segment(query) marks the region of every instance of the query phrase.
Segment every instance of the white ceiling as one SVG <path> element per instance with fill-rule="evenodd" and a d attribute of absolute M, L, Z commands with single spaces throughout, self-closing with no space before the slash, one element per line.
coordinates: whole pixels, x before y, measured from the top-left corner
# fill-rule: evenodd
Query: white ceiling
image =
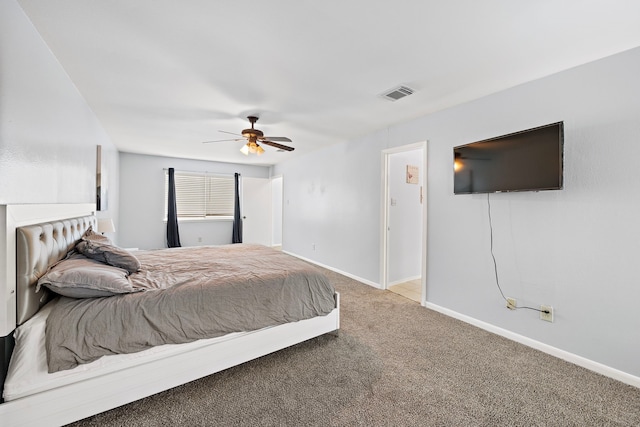
<path fill-rule="evenodd" d="M 538 0 L 532 1 L 496 0 L 262 0 L 17 0 L 97 116 L 119 151 L 179 157 L 257 164 L 273 164 L 327 145 L 344 141 L 640 45 L 640 2 L 636 0 Z M 256 127 L 269 136 L 288 136 L 296 150 L 287 154 L 267 146 L 263 155 L 246 157 L 239 152 L 242 142 L 201 143 L 230 137 L 218 130 L 238 133 L 249 125 L 246 116 L 256 114 L 260 117 Z M 401 84 L 415 89 L 415 94 L 393 103 L 378 95 Z"/>

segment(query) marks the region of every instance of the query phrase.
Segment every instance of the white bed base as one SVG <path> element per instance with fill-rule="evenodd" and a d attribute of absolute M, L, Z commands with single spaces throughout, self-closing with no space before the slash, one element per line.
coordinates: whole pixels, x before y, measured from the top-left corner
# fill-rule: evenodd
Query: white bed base
<path fill-rule="evenodd" d="M 0 404 L 0 425 L 9 427 L 28 426 L 58 426 L 70 423 L 146 397 L 263 356 L 307 340 L 339 329 L 339 295 L 336 293 L 336 308 L 327 315 L 267 328 L 234 336 L 228 339 L 207 346 L 108 374 L 39 393 Z"/>

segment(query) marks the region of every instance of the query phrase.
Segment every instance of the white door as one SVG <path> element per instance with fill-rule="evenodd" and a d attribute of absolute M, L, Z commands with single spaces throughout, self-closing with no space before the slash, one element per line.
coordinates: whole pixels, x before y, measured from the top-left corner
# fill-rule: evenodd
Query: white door
<path fill-rule="evenodd" d="M 243 221 L 243 243 L 256 243 L 271 246 L 272 242 L 271 199 L 271 180 L 264 178 L 256 178 L 242 177 L 242 197 L 241 214 Z"/>

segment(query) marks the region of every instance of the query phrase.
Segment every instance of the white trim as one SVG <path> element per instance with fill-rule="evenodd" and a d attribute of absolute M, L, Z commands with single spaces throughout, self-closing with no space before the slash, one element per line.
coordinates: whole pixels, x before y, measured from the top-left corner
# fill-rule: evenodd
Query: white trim
<path fill-rule="evenodd" d="M 381 190 L 380 219 L 381 217 L 380 234 L 380 245 L 379 249 L 380 253 L 380 289 L 388 289 L 388 258 L 387 254 L 388 238 L 388 221 L 389 210 L 387 204 L 389 197 L 388 179 L 389 171 L 389 151 L 393 151 L 394 149 L 384 150 L 381 153 L 381 181 L 380 186 Z"/>
<path fill-rule="evenodd" d="M 535 349 L 597 373 L 635 387 L 640 388 L 640 377 L 635 376 L 600 363 L 549 345 L 527 337 L 482 321 L 435 304 L 427 302 L 425 307 L 470 324 L 472 325 Z"/>
<path fill-rule="evenodd" d="M 428 167 L 428 139 L 422 143 L 423 147 L 423 159 L 424 171 L 422 180 L 423 198 L 423 214 L 422 255 L 423 259 L 422 268 L 422 276 L 421 305 L 425 306 L 427 302 L 427 288 L 428 266 L 428 241 L 427 237 L 428 225 L 428 179 L 427 179 L 429 170 Z"/>
<path fill-rule="evenodd" d="M 424 148 L 428 141 L 423 141 L 419 142 L 386 149 L 383 150 L 383 153 L 389 154 L 402 153 L 400 152 L 410 151 L 422 148 Z"/>
<path fill-rule="evenodd" d="M 314 260 L 307 258 L 291 252 L 282 250 L 283 252 L 303 260 L 319 266 L 335 272 L 345 276 L 373 287 L 378 289 L 382 289 L 381 285 L 372 281 L 359 277 L 349 273 L 318 262 Z"/>

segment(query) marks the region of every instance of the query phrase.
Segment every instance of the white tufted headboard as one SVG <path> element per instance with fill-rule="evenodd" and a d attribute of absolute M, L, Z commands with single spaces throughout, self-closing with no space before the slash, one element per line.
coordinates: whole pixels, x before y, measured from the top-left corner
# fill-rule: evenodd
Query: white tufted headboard
<path fill-rule="evenodd" d="M 72 249 L 77 241 L 81 238 L 84 232 L 91 226 L 95 229 L 97 220 L 95 216 L 82 217 L 20 227 L 16 231 L 16 286 L 17 314 L 16 321 L 17 325 L 22 324 L 37 312 L 50 298 L 48 290 L 42 289 L 37 294 L 35 290 L 38 279 L 45 274 L 49 266 L 64 258 L 68 251 Z"/>

